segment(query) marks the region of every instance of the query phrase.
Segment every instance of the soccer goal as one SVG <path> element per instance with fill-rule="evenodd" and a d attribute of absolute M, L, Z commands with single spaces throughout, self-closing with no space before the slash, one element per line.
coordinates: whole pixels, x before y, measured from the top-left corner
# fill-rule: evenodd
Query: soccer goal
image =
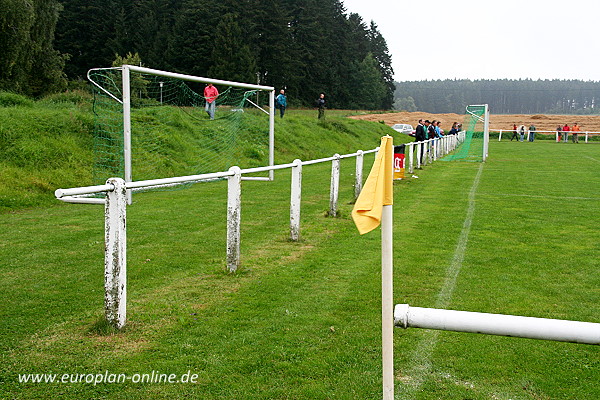
<path fill-rule="evenodd" d="M 489 148 L 489 109 L 487 104 L 482 105 L 468 105 L 466 108 L 465 122 L 463 126 L 465 133 L 463 141 L 454 153 L 442 159 L 446 161 L 458 160 L 471 161 L 475 162 L 480 161 L 485 162 L 488 156 Z"/>
<path fill-rule="evenodd" d="M 242 158 L 252 161 L 242 167 L 274 166 L 274 87 L 207 78 L 129 65 L 119 67 L 90 69 L 87 76 L 94 88 L 94 103 L 93 110 L 95 115 L 93 180 L 95 184 L 102 184 L 110 177 L 120 177 L 127 182 L 155 179 L 171 176 L 193 175 L 223 171 L 234 165 L 239 165 Z M 216 109 L 212 119 L 205 109 L 204 85 L 213 84 L 220 92 L 215 101 Z M 266 176 L 249 177 L 249 179 L 273 180 L 273 170 Z M 127 202 L 131 203 L 130 191 Z"/>

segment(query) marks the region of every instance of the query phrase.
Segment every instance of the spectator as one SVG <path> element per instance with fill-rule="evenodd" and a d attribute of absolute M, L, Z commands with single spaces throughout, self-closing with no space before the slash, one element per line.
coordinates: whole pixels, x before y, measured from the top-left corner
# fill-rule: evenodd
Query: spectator
<path fill-rule="evenodd" d="M 556 142 L 560 142 L 562 138 L 562 128 L 559 124 L 556 130 L 557 131 Z"/>
<path fill-rule="evenodd" d="M 321 93 L 319 97 L 319 99 L 317 99 L 318 115 L 318 119 L 323 119 L 325 116 L 325 97 L 324 93 Z"/>
<path fill-rule="evenodd" d="M 517 125 L 515 124 L 513 124 L 513 133 L 510 140 L 511 142 L 514 139 L 518 140 Z"/>
<path fill-rule="evenodd" d="M 415 133 L 415 141 L 418 142 L 422 142 L 426 140 L 427 134 L 427 126 L 425 125 L 429 125 L 429 121 L 427 120 L 423 123 L 423 119 L 420 119 L 416 128 Z M 420 146 L 421 151 L 420 154 L 420 158 L 419 162 L 422 163 L 423 159 L 424 145 L 425 144 L 421 143 L 417 145 Z"/>
<path fill-rule="evenodd" d="M 458 129 L 458 123 L 456 122 L 454 122 L 448 134 L 449 135 L 453 135 L 458 134 L 459 130 Z"/>
<path fill-rule="evenodd" d="M 526 126 L 522 125 L 519 127 L 520 141 L 522 142 L 524 141 L 525 131 L 525 127 Z"/>
<path fill-rule="evenodd" d="M 417 127 L 415 129 L 415 141 L 417 142 L 425 140 L 426 134 L 426 127 L 425 127 L 422 119 L 419 119 Z"/>
<path fill-rule="evenodd" d="M 441 138 L 443 136 L 443 132 L 444 132 L 440 127 L 441 121 L 437 121 L 436 123 L 435 130 L 436 136 L 437 138 Z"/>
<path fill-rule="evenodd" d="M 204 89 L 204 97 L 206 101 L 205 110 L 208 114 L 211 120 L 214 120 L 214 117 L 216 109 L 216 100 L 219 95 L 219 93 L 216 87 L 215 88 L 211 82 Z"/>
<path fill-rule="evenodd" d="M 529 142 L 533 142 L 535 137 L 536 128 L 534 124 L 532 123 L 529 128 Z"/>
<path fill-rule="evenodd" d="M 574 123 L 573 127 L 571 129 L 572 135 L 572 139 L 573 143 L 579 143 L 578 139 L 578 135 L 580 131 L 580 128 L 577 123 Z"/>
<path fill-rule="evenodd" d="M 437 121 L 435 120 L 433 120 L 430 125 L 428 125 L 427 137 L 428 139 L 432 139 L 436 138 L 436 129 L 435 129 Z"/>
<path fill-rule="evenodd" d="M 287 96 L 286 98 L 284 89 L 280 89 L 280 94 L 276 97 L 275 102 L 275 107 L 280 109 L 280 117 L 283 118 L 287 105 Z"/>
<path fill-rule="evenodd" d="M 565 143 L 568 141 L 568 137 L 570 129 L 569 125 L 567 124 L 565 124 L 562 129 L 563 133 L 563 139 Z"/>

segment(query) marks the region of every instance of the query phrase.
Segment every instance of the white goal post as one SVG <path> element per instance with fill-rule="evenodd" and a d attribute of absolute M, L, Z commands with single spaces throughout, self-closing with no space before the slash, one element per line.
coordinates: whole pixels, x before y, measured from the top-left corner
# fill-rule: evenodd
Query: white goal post
<path fill-rule="evenodd" d="M 192 82 L 219 85 L 243 89 L 267 91 L 269 94 L 269 109 L 265 110 L 253 103 L 252 104 L 269 115 L 269 166 L 274 166 L 274 132 L 275 110 L 274 106 L 275 96 L 275 91 L 274 87 L 239 82 L 214 79 L 171 72 L 131 65 L 124 65 L 116 68 L 95 68 L 88 71 L 88 80 L 106 94 L 116 101 L 122 104 L 123 120 L 123 138 L 124 178 L 125 182 L 132 182 L 132 178 L 131 136 L 132 132 L 131 117 L 131 72 L 146 74 Z M 93 71 L 105 70 L 108 69 L 117 69 L 122 71 L 122 99 L 120 99 L 112 93 L 93 80 L 90 74 Z M 273 180 L 274 177 L 273 170 L 269 170 L 269 178 L 255 178 L 253 179 Z M 131 205 L 131 190 L 128 189 L 127 202 Z"/>
<path fill-rule="evenodd" d="M 483 122 L 483 142 L 482 157 L 482 161 L 485 162 L 489 154 L 489 108 L 488 104 L 484 104 L 480 105 L 468 105 L 466 108 L 466 112 L 476 118 L 481 122 Z M 476 114 L 469 110 L 469 107 L 482 107 L 484 110 L 483 117 Z"/>

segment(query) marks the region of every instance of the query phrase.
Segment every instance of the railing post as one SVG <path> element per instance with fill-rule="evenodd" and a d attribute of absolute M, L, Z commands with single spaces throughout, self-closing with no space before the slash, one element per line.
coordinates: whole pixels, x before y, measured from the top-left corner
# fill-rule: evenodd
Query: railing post
<path fill-rule="evenodd" d="M 585 132 L 585 143 L 588 143 L 588 132 Z"/>
<path fill-rule="evenodd" d="M 417 143 L 416 155 L 417 157 L 417 169 L 421 169 L 422 150 L 423 146 L 423 142 L 421 141 L 415 143 Z"/>
<path fill-rule="evenodd" d="M 300 237 L 300 217 L 301 201 L 302 179 L 302 161 L 298 159 L 293 162 L 294 166 L 292 168 L 291 188 L 290 211 L 290 239 L 293 241 L 298 241 Z"/>
<path fill-rule="evenodd" d="M 241 171 L 239 167 L 233 166 L 228 170 L 233 172 L 234 174 L 228 177 L 228 191 L 227 214 L 227 253 L 226 258 L 228 271 L 232 273 L 236 271 L 240 264 L 240 236 L 241 214 Z"/>
<path fill-rule="evenodd" d="M 337 216 L 337 209 L 339 186 L 340 162 L 340 155 L 336 153 L 333 157 L 332 164 L 331 180 L 330 189 L 330 204 L 329 215 L 334 217 Z"/>
<path fill-rule="evenodd" d="M 125 325 L 126 319 L 126 216 L 127 192 L 124 179 L 118 178 L 109 178 L 106 183 L 114 186 L 113 190 L 107 192 L 105 207 L 105 317 L 108 323 L 116 329 L 120 329 Z"/>
<path fill-rule="evenodd" d="M 414 156 L 413 158 L 414 144 L 416 142 L 413 142 L 408 144 L 409 152 L 409 166 L 408 170 L 412 175 L 413 171 L 413 166 Z"/>
<path fill-rule="evenodd" d="M 502 135 L 503 130 L 501 128 L 499 131 L 499 137 L 498 141 L 501 141 Z"/>
<path fill-rule="evenodd" d="M 356 158 L 355 179 L 354 192 L 355 201 L 359 195 L 362 190 L 362 184 L 363 164 L 363 160 L 364 154 L 362 150 L 358 150 Z"/>

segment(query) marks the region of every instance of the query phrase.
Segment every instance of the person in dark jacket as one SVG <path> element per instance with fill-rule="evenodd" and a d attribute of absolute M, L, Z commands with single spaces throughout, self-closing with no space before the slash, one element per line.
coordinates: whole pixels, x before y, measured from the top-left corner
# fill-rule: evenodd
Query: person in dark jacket
<path fill-rule="evenodd" d="M 425 127 L 421 118 L 418 122 L 418 124 L 415 130 L 415 141 L 421 141 L 425 140 L 426 135 L 425 132 Z"/>
<path fill-rule="evenodd" d="M 318 119 L 323 119 L 325 116 L 325 97 L 324 93 L 321 93 L 319 97 L 319 99 L 317 99 L 318 115 Z"/>

